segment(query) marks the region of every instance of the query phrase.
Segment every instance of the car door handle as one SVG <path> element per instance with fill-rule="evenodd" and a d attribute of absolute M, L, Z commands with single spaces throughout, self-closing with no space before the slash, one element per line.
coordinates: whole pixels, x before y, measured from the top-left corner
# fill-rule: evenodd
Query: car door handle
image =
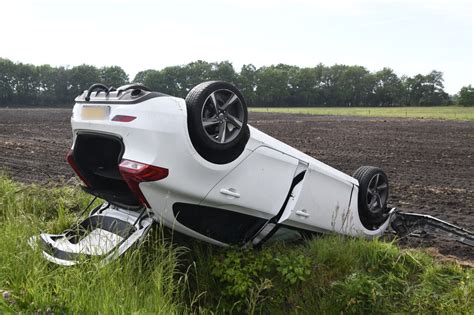
<path fill-rule="evenodd" d="M 309 214 L 304 210 L 298 210 L 294 212 L 296 213 L 295 214 L 299 216 L 306 217 L 304 218 L 309 217 Z"/>
<path fill-rule="evenodd" d="M 220 193 L 231 197 L 238 198 L 240 197 L 240 194 L 233 189 L 228 189 L 222 188 L 221 190 L 220 188 Z"/>

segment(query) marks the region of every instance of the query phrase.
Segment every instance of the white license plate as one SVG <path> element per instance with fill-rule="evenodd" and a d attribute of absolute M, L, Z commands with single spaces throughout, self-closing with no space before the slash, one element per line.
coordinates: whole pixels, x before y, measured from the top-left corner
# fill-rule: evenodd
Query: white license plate
<path fill-rule="evenodd" d="M 103 120 L 108 118 L 110 113 L 110 107 L 108 106 L 94 106 L 90 105 L 92 106 L 83 106 L 81 113 L 81 118 L 85 120 Z"/>

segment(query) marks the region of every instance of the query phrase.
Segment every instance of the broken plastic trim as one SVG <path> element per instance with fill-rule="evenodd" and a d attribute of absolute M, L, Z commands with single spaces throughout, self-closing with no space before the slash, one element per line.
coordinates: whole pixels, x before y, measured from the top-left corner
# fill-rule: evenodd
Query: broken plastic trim
<path fill-rule="evenodd" d="M 474 247 L 474 233 L 471 232 L 465 229 L 437 218 L 428 215 L 413 213 L 406 213 L 394 208 L 391 211 L 391 227 L 396 233 L 398 237 L 405 237 L 416 231 L 433 232 L 436 234 L 445 233 L 448 238 L 462 243 Z"/>
<path fill-rule="evenodd" d="M 140 242 L 145 236 L 155 221 L 146 214 L 145 208 L 140 212 L 125 210 L 105 203 L 92 211 L 89 217 L 76 226 L 66 231 L 62 234 L 49 234 L 43 233 L 37 236 L 30 237 L 29 244 L 34 248 L 39 247 L 42 251 L 44 258 L 56 264 L 68 266 L 74 265 L 85 259 L 98 258 L 104 264 L 120 256 L 134 244 Z"/>

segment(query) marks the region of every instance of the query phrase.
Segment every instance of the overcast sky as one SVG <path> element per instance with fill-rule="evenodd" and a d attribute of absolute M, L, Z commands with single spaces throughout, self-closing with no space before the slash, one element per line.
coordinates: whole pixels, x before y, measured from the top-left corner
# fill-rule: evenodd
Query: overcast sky
<path fill-rule="evenodd" d="M 91 0 L 76 1 L 58 0 L 41 1 L 27 0 L 0 0 L 0 57 L 27 63 L 72 66 L 84 63 L 98 66 L 117 65 L 123 67 L 132 78 L 138 71 L 188 63 L 199 59 L 209 61 L 230 60 L 238 71 L 243 64 L 252 63 L 257 66 L 285 63 L 300 66 L 314 66 L 319 63 L 361 65 L 372 71 L 378 70 L 385 66 L 393 68 L 399 75 L 425 74 L 434 69 L 444 72 L 446 91 L 456 94 L 463 85 L 474 84 L 473 9 L 472 0 L 359 0 L 347 1 L 329 0 L 325 1 L 309 0 L 177 0 L 173 1 Z"/>

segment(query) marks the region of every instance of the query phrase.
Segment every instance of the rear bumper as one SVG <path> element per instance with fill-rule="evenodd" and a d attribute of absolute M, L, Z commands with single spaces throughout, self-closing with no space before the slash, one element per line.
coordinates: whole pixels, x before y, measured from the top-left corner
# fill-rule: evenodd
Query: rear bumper
<path fill-rule="evenodd" d="M 74 142 L 78 131 L 89 131 L 118 136 L 122 139 L 125 149 L 123 158 L 133 160 L 140 161 L 147 164 L 158 165 L 167 163 L 168 157 L 162 152 L 156 152 L 157 142 L 163 147 L 171 146 L 177 143 L 184 143 L 191 142 L 185 137 L 187 128 L 186 119 L 186 110 L 184 100 L 179 99 L 172 97 L 161 97 L 146 101 L 142 103 L 133 105 L 110 105 L 110 111 L 109 115 L 106 119 L 98 120 L 86 120 L 81 118 L 81 112 L 84 104 L 76 104 L 73 110 L 73 115 L 71 118 L 71 122 L 74 138 Z M 110 120 L 117 115 L 131 115 L 137 117 L 133 121 L 127 122 L 119 122 Z"/>
<path fill-rule="evenodd" d="M 124 208 L 132 208 L 140 205 L 120 174 L 118 166 L 121 160 L 128 160 L 135 161 L 149 165 L 161 166 L 165 168 L 171 167 L 169 161 L 175 161 L 175 155 L 185 156 L 191 156 L 190 143 L 186 136 L 187 130 L 185 105 L 184 100 L 171 97 L 161 97 L 148 100 L 138 104 L 130 105 L 105 105 L 101 104 L 95 106 L 107 106 L 109 115 L 103 119 L 83 119 L 81 113 L 85 105 L 81 103 L 75 105 L 71 119 L 72 130 L 74 138 L 72 147 L 76 160 L 81 164 L 77 151 L 89 151 L 81 154 L 87 159 L 78 170 L 82 173 L 94 173 L 88 178 L 87 174 L 81 174 L 92 183 L 85 190 L 92 194 Z M 103 167 L 95 159 L 109 159 L 108 164 L 115 163 L 112 170 L 105 168 L 101 174 L 97 174 L 97 166 Z M 112 118 L 118 115 L 130 115 L 137 118 L 127 122 L 113 121 Z M 118 150 L 108 143 L 112 141 L 120 143 L 121 151 L 112 153 L 116 160 L 111 162 L 111 157 L 107 150 Z M 102 141 L 90 140 L 90 144 L 84 143 L 86 135 L 100 139 L 111 139 Z M 88 107 L 96 104 L 86 104 Z"/>
<path fill-rule="evenodd" d="M 69 229 L 62 234 L 51 234 L 43 233 L 37 236 L 31 237 L 28 242 L 30 246 L 39 248 L 44 258 L 56 264 L 67 266 L 75 265 L 85 258 L 100 258 L 102 263 L 106 263 L 120 256 L 134 244 L 142 241 L 150 229 L 154 221 L 143 212 L 141 213 L 126 210 L 111 206 L 105 203 L 92 211 L 89 217 L 76 226 Z"/>

